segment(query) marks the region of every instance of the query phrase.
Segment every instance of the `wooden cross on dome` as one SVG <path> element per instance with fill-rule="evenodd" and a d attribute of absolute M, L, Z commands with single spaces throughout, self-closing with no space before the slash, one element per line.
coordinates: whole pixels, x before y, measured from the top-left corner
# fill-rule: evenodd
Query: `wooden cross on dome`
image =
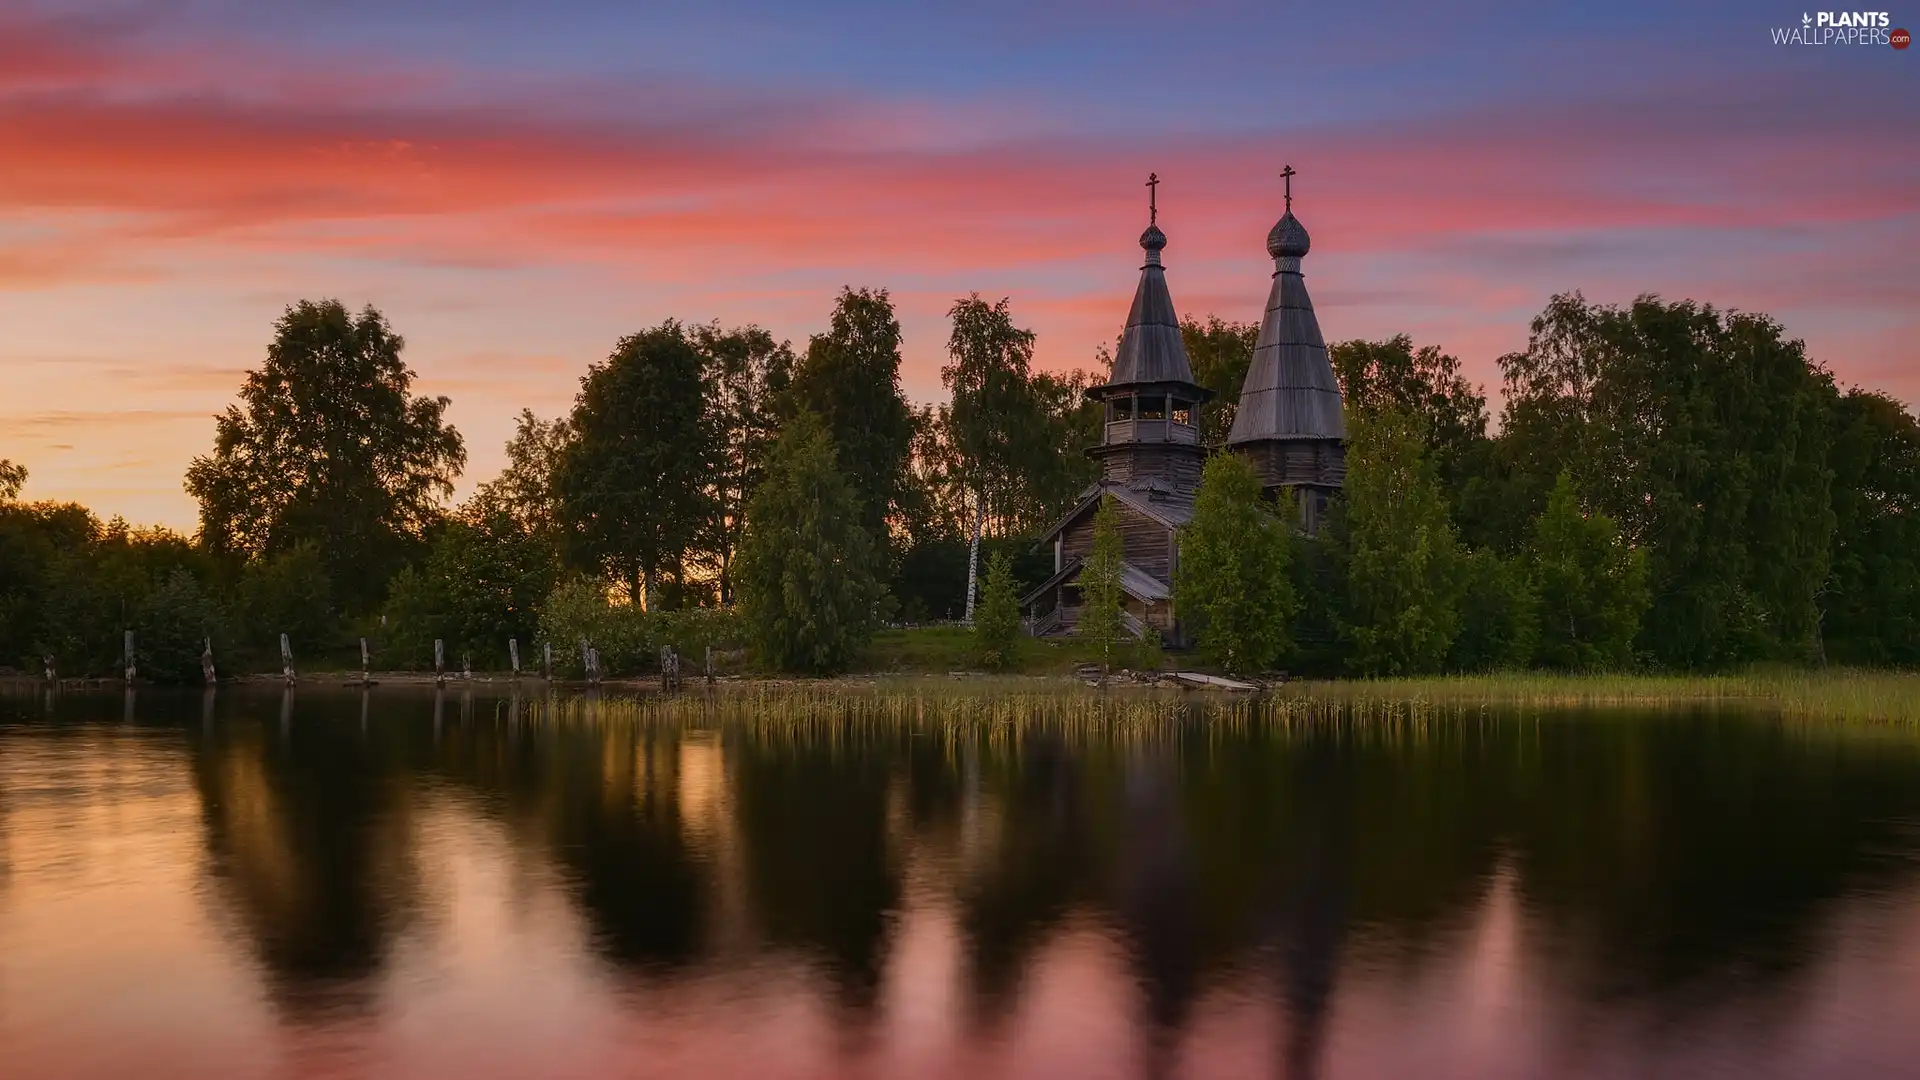
<path fill-rule="evenodd" d="M 1150 173 L 1149 179 L 1146 183 L 1150 191 L 1150 225 L 1157 224 L 1157 186 L 1158 182 L 1157 173 Z"/>
<path fill-rule="evenodd" d="M 1289 163 L 1283 169 L 1280 174 L 1285 184 L 1285 207 L 1289 212 L 1291 208 L 1291 179 L 1297 173 Z"/>

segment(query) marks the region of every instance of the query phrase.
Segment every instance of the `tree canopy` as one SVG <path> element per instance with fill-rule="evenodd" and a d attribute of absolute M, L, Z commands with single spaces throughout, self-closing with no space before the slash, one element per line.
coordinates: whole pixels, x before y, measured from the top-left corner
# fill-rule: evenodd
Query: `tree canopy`
<path fill-rule="evenodd" d="M 1092 644 L 1105 667 L 1110 669 L 1121 645 L 1127 638 L 1123 589 L 1124 549 L 1120 535 L 1118 503 L 1111 495 L 1102 497 L 1094 515 L 1091 548 L 1076 580 L 1083 602 L 1077 625 L 1078 633 Z"/>
<path fill-rule="evenodd" d="M 679 322 L 670 319 L 659 326 L 621 339 L 607 360 L 589 367 L 567 423 L 572 435 L 561 454 L 555 476 L 558 509 L 571 555 L 625 587 L 632 602 L 644 608 L 664 575 L 677 579 L 710 516 L 712 470 L 718 456 L 712 427 L 704 416 L 706 362 Z"/>
<path fill-rule="evenodd" d="M 791 379 L 791 408 L 811 412 L 823 422 L 840 468 L 859 506 L 859 524 L 879 555 L 891 550 L 891 523 L 905 500 L 914 430 L 913 412 L 902 394 L 899 377 L 901 333 L 887 289 L 848 289 L 839 295 L 826 333 L 813 336 Z"/>
<path fill-rule="evenodd" d="M 1345 581 L 1347 593 L 1342 634 L 1351 645 L 1354 670 L 1369 675 L 1410 675 L 1439 670 L 1459 629 L 1458 595 L 1460 551 L 1442 492 L 1426 454 L 1422 421 L 1391 406 L 1350 416 L 1345 497 Z"/>
<path fill-rule="evenodd" d="M 1623 544 L 1611 518 L 1581 511 L 1570 473 L 1562 472 L 1535 529 L 1529 552 L 1533 582 L 1538 601 L 1538 657 L 1546 666 L 1575 670 L 1623 669 L 1632 662 L 1633 643 L 1648 604 L 1645 551 Z"/>
<path fill-rule="evenodd" d="M 716 577 L 719 603 L 728 605 L 734 600 L 732 571 L 735 551 L 744 528 L 746 503 L 764 476 L 765 460 L 778 434 L 781 402 L 790 389 L 796 359 L 790 346 L 756 325 L 726 330 L 715 323 L 694 328 L 694 342 L 705 361 L 705 418 L 715 456 L 708 483 L 708 517 L 700 545 L 704 561 Z"/>
<path fill-rule="evenodd" d="M 269 555 L 305 542 L 318 545 L 342 599 L 363 610 L 379 601 L 390 577 L 425 547 L 425 538 L 466 459 L 462 438 L 444 419 L 449 398 L 413 395 L 414 374 L 401 359 L 404 342 L 372 306 L 353 316 L 337 300 L 293 304 L 277 323 L 266 361 L 246 375 L 238 402 L 217 418 L 214 452 L 192 460 L 184 486 L 200 503 L 201 538 L 215 552 L 246 557 Z"/>
<path fill-rule="evenodd" d="M 951 305 L 945 402 L 911 408 L 901 393 L 901 331 L 886 290 L 844 289 L 802 357 L 762 328 L 667 322 L 625 338 L 584 376 L 570 412 L 551 421 L 521 410 L 502 470 L 451 515 L 443 508 L 466 457 L 443 398 L 416 395 L 400 337 L 372 307 L 354 315 L 335 300 L 291 305 L 185 481 L 201 512 L 197 538 L 105 520 L 74 504 L 20 501 L 27 468 L 0 459 L 0 666 L 117 671 L 124 631 L 139 634 L 144 673 L 197 679 L 198 644 L 212 638 L 223 672 L 276 661 L 281 632 L 304 654 L 347 649 L 363 634 L 395 660 L 439 636 L 480 657 L 499 657 L 507 637 L 591 637 L 620 670 L 647 668 L 662 644 L 742 643 L 740 612 L 755 611 L 756 649 L 770 665 L 812 671 L 848 665 L 877 618 L 929 621 L 961 614 L 975 522 L 989 566 L 981 655 L 1003 661 L 1011 598 L 1054 572 L 1052 555 L 1031 541 L 1085 496 L 1099 466 L 1081 451 L 1101 438 L 1102 408 L 1084 395 L 1100 374 L 1035 371 L 1035 335 L 1017 324 L 1009 302 L 970 294 Z M 1316 536 L 1284 536 L 1233 456 L 1208 461 L 1176 566 L 1176 611 L 1215 662 L 1246 672 L 1278 662 L 1321 673 L 1377 674 L 1521 667 L 1723 669 L 1756 661 L 1920 664 L 1920 422 L 1901 400 L 1841 386 L 1769 317 L 1647 296 L 1618 307 L 1555 296 L 1531 326 L 1527 349 L 1498 358 L 1504 393 L 1498 426 L 1456 356 L 1403 335 L 1329 347 L 1350 410 L 1346 481 Z M 1201 412 L 1206 442 L 1224 439 L 1259 327 L 1210 317 L 1181 325 L 1196 379 L 1223 398 Z M 1128 626 L 1116 505 L 1101 501 L 1093 553 L 1081 571 L 1082 627 L 1110 665 Z"/>
<path fill-rule="evenodd" d="M 1189 315 L 1181 321 L 1182 338 L 1197 383 L 1213 393 L 1213 400 L 1201 407 L 1201 434 L 1206 445 L 1223 445 L 1231 429 L 1238 399 L 1258 337 L 1259 324 L 1227 321 L 1210 314 L 1204 323 Z"/>
<path fill-rule="evenodd" d="M 1181 531 L 1175 603 L 1180 616 L 1196 631 L 1199 647 L 1230 673 L 1253 673 L 1271 669 L 1291 645 L 1291 625 L 1299 605 L 1290 578 L 1292 536 L 1290 524 L 1273 515 L 1261 501 L 1261 482 L 1251 465 L 1238 455 L 1221 453 L 1206 461 L 1191 520 Z"/>
<path fill-rule="evenodd" d="M 1529 349 L 1501 360 L 1507 395 L 1502 431 L 1503 455 L 1516 475 L 1512 495 L 1540 512 L 1559 472 L 1566 469 L 1593 509 L 1614 521 L 1628 544 L 1646 551 L 1652 602 L 1639 642 L 1657 664 L 1677 668 L 1712 667 L 1753 660 L 1810 658 L 1817 648 L 1820 591 L 1827 580 L 1835 522 L 1828 459 L 1835 391 L 1830 375 L 1806 359 L 1801 342 L 1783 339 L 1779 324 L 1763 316 L 1644 296 L 1625 308 L 1589 304 L 1577 293 L 1555 297 L 1533 326 Z"/>
<path fill-rule="evenodd" d="M 761 662 L 778 670 L 817 674 L 844 670 L 863 650 L 873 630 L 881 586 L 874 573 L 873 543 L 861 526 L 858 497 L 836 467 L 834 449 L 824 424 L 809 413 L 801 413 L 788 424 L 767 462 L 765 478 L 749 504 L 737 565 L 739 601 L 753 647 Z"/>

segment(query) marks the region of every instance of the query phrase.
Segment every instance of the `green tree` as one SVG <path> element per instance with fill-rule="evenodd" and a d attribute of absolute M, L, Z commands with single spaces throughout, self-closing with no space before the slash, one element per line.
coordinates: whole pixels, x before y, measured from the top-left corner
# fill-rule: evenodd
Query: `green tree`
<path fill-rule="evenodd" d="M 1204 323 L 1190 316 L 1181 321 L 1182 337 L 1197 383 L 1214 393 L 1214 399 L 1202 407 L 1201 432 L 1203 441 L 1209 445 L 1223 445 L 1233 423 L 1237 403 L 1258 337 L 1259 324 L 1230 322 L 1210 314 Z"/>
<path fill-rule="evenodd" d="M 1348 597 L 1341 630 L 1352 649 L 1350 663 L 1363 675 L 1410 675 L 1440 669 L 1459 630 L 1459 550 L 1445 501 L 1425 453 L 1420 421 L 1389 406 L 1350 416 L 1345 493 L 1345 566 Z"/>
<path fill-rule="evenodd" d="M 542 420 L 529 409 L 523 409 L 517 418 L 515 433 L 506 445 L 507 464 L 496 478 L 480 485 L 476 493 L 476 504 L 498 509 L 510 516 L 522 531 L 557 543 L 561 535 L 561 518 L 556 485 L 559 467 L 572 440 L 572 431 L 566 419 Z"/>
<path fill-rule="evenodd" d="M 1125 619 L 1123 580 L 1124 549 L 1119 531 L 1118 503 L 1110 496 L 1103 496 L 1094 517 L 1091 549 L 1077 577 L 1077 583 L 1083 602 L 1076 629 L 1079 635 L 1094 645 L 1105 669 L 1110 671 L 1116 654 L 1128 637 Z"/>
<path fill-rule="evenodd" d="M 1823 627 L 1829 658 L 1849 663 L 1920 664 L 1920 421 L 1900 403 L 1885 395 L 1855 389 L 1837 400 L 1834 411 L 1832 498 L 1836 522 L 1829 584 L 1822 598 Z"/>
<path fill-rule="evenodd" d="M 739 602 L 755 652 L 763 663 L 780 670 L 822 673 L 844 670 L 864 648 L 871 635 L 881 591 L 874 570 L 873 543 L 860 523 L 858 496 L 836 467 L 833 446 L 823 423 L 809 413 L 801 413 L 788 424 L 768 460 L 765 479 L 750 502 L 737 562 Z"/>
<path fill-rule="evenodd" d="M 1032 508 L 1024 523 L 1031 528 L 1046 528 L 1076 504 L 1099 475 L 1099 464 L 1084 451 L 1100 442 L 1104 420 L 1102 404 L 1087 397 L 1086 390 L 1104 380 L 1083 369 L 1066 373 L 1038 372 L 1031 379 L 1031 393 L 1041 418 L 1035 428 L 1033 447 L 1025 456 L 1020 470 Z"/>
<path fill-rule="evenodd" d="M 236 613 L 242 648 L 253 655 L 277 655 L 279 634 L 285 633 L 297 655 L 331 646 L 337 626 L 333 587 L 324 555 L 316 544 L 304 543 L 249 561 L 242 570 L 235 589 Z"/>
<path fill-rule="evenodd" d="M 1415 348 L 1410 337 L 1404 334 L 1375 342 L 1360 340 L 1335 343 L 1328 350 L 1348 410 L 1366 414 L 1386 407 L 1419 419 L 1426 454 L 1448 499 L 1455 527 L 1477 543 L 1497 543 L 1499 538 L 1490 526 L 1501 519 L 1496 501 L 1502 493 L 1495 482 L 1493 444 L 1486 434 L 1488 419 L 1485 395 L 1461 374 L 1461 361 L 1432 345 Z"/>
<path fill-rule="evenodd" d="M 710 515 L 710 478 L 718 455 L 704 414 L 704 360 L 680 324 L 670 319 L 659 326 L 621 339 L 607 360 L 589 367 L 568 422 L 573 435 L 560 459 L 556 477 L 559 509 L 571 554 L 578 565 L 589 566 L 626 588 L 631 602 L 644 608 L 665 574 L 677 578 Z"/>
<path fill-rule="evenodd" d="M 1538 644 L 1538 600 L 1524 560 L 1506 557 L 1488 548 L 1467 553 L 1461 564 L 1460 631 L 1453 643 L 1448 666 L 1454 670 L 1475 671 L 1523 669 L 1532 663 Z"/>
<path fill-rule="evenodd" d="M 842 475 L 853 490 L 859 509 L 858 521 L 863 532 L 872 539 L 875 555 L 888 555 L 892 541 L 890 525 L 903 502 L 914 433 L 913 413 L 902 393 L 899 380 L 901 331 L 886 289 L 845 288 L 838 297 L 827 334 L 814 336 L 792 379 L 790 410 L 811 411 L 824 423 Z"/>
<path fill-rule="evenodd" d="M 1537 524 L 1531 549 L 1532 573 L 1539 600 L 1538 658 L 1547 666 L 1576 670 L 1618 669 L 1629 665 L 1633 657 L 1633 643 L 1649 603 L 1645 554 L 1625 544 L 1610 517 L 1582 512 L 1571 475 L 1563 471 Z"/>
<path fill-rule="evenodd" d="M 423 565 L 408 568 L 395 580 L 386 609 L 389 637 L 415 664 L 430 661 L 432 640 L 443 639 L 457 653 L 472 653 L 497 666 L 507 657 L 509 637 L 530 649 L 539 630 L 539 606 L 556 584 L 559 568 L 550 545 L 542 538 L 523 530 L 513 516 L 499 507 L 475 499 L 442 530 Z"/>
<path fill-rule="evenodd" d="M 424 547 L 426 530 L 440 517 L 440 500 L 449 495 L 465 460 L 464 442 L 444 418 L 449 399 L 413 396 L 414 373 L 402 362 L 403 340 L 371 306 L 353 317 L 337 300 L 296 303 L 278 321 L 265 364 L 247 374 L 238 403 L 217 418 L 214 453 L 193 459 L 184 486 L 200 503 L 201 540 L 214 552 L 241 557 L 269 556 L 306 542 L 317 545 L 343 601 L 361 611 L 377 605 L 391 576 Z"/>
<path fill-rule="evenodd" d="M 996 553 L 989 559 L 979 606 L 975 614 L 973 633 L 976 656 L 983 666 L 993 670 L 1006 670 L 1017 666 L 1021 626 L 1012 561 L 1004 551 Z"/>
<path fill-rule="evenodd" d="M 199 580 L 185 569 L 176 569 L 144 598 L 136 630 L 136 651 L 141 676 L 162 683 L 199 682 L 202 678 L 201 655 L 210 639 L 219 647 L 224 628 L 217 608 Z"/>
<path fill-rule="evenodd" d="M 719 604 L 729 605 L 734 601 L 733 561 L 745 521 L 745 506 L 764 476 L 766 459 L 779 431 L 778 403 L 789 392 L 796 360 L 790 345 L 757 326 L 724 330 L 716 323 L 694 328 L 693 341 L 705 360 L 705 417 L 716 456 L 708 487 L 709 518 L 704 527 L 700 548 L 716 579 Z"/>
<path fill-rule="evenodd" d="M 1835 519 L 1827 461 L 1836 393 L 1830 378 L 1768 317 L 1643 296 L 1627 308 L 1590 305 L 1578 293 L 1555 297 L 1533 325 L 1528 351 L 1502 358 L 1507 400 L 1501 453 L 1518 473 L 1532 473 L 1515 491 L 1544 502 L 1560 469 L 1567 469 L 1593 510 L 1611 518 L 1629 544 L 1646 552 L 1652 605 L 1639 642 L 1658 664 L 1696 669 L 1768 658 L 1805 659 L 1817 651 L 1819 591 L 1826 582 Z"/>
<path fill-rule="evenodd" d="M 1022 486 L 1016 479 L 1022 460 L 1031 456 L 1036 430 L 1042 430 L 1029 380 L 1035 334 L 1013 326 L 1008 298 L 990 306 L 976 293 L 955 302 L 948 315 L 953 322 L 948 347 L 950 362 L 941 369 L 943 385 L 952 393 L 952 403 L 946 417 L 959 474 L 971 497 L 969 568 L 965 610 L 971 615 L 979 543 L 992 506 L 1003 523 L 1017 516 Z"/>
<path fill-rule="evenodd" d="M 1250 464 L 1236 454 L 1216 454 L 1205 465 L 1191 521 L 1182 529 L 1175 598 L 1180 617 L 1196 630 L 1199 647 L 1230 673 L 1260 672 L 1272 668 L 1291 646 L 1290 624 L 1299 606 L 1290 575 L 1292 528 L 1273 515 L 1261 501 L 1261 482 Z"/>

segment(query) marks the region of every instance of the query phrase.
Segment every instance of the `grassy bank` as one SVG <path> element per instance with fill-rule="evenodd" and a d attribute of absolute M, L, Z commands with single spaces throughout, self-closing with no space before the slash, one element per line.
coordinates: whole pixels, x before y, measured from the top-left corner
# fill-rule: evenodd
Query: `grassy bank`
<path fill-rule="evenodd" d="M 1289 684 L 1279 692 L 1289 699 L 1342 704 L 1357 712 L 1388 711 L 1422 703 L 1445 706 L 1538 708 L 1707 705 L 1742 705 L 1776 709 L 1783 715 L 1798 718 L 1920 725 L 1920 673 L 1849 669 L 1800 670 L 1778 669 L 1726 675 L 1583 675 L 1524 673 L 1401 679 L 1318 681 Z"/>
<path fill-rule="evenodd" d="M 874 635 L 863 669 L 874 674 L 945 674 L 950 672 L 979 670 L 971 633 L 959 625 L 882 630 Z M 1072 673 L 1079 665 L 1099 663 L 1099 656 L 1089 643 L 1077 638 L 1021 638 L 1018 643 L 1018 663 L 1013 673 L 1029 675 L 1062 675 Z M 1158 649 L 1135 646 L 1115 661 L 1115 668 L 1156 669 L 1164 666 L 1164 658 Z"/>
<path fill-rule="evenodd" d="M 1196 723 L 1209 727 L 1354 721 L 1371 730 L 1426 729 L 1428 725 L 1482 714 L 1523 715 L 1565 709 L 1618 709 L 1626 717 L 1669 709 L 1722 708 L 1736 714 L 1893 729 L 1920 729 L 1920 674 L 1840 671 L 1802 672 L 1782 671 L 1711 677 L 1516 675 L 1424 679 L 1299 682 L 1259 694 L 1187 692 L 1122 685 L 1099 691 L 1067 678 L 1044 676 L 950 677 L 921 675 L 848 676 L 836 679 L 748 679 L 722 684 L 718 692 L 581 694 L 535 695 L 525 703 L 530 712 L 561 723 L 623 719 L 686 723 L 745 722 L 756 730 L 805 733 L 912 730 L 947 735 L 983 728 L 1012 737 L 1046 731 L 1082 735 L 1159 735 Z"/>

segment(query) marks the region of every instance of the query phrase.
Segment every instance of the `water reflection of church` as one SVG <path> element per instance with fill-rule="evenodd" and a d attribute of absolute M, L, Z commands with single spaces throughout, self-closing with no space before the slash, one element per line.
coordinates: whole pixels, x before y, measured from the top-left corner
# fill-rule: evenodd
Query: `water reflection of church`
<path fill-rule="evenodd" d="M 1291 210 L 1290 186 L 1286 211 L 1266 237 L 1274 268 L 1262 323 L 1224 448 L 1203 446 L 1199 415 L 1214 395 L 1195 381 L 1160 256 L 1168 240 L 1154 219 L 1139 240 L 1146 257 L 1110 377 L 1087 392 L 1104 410 L 1101 442 L 1087 451 L 1101 464 L 1101 477 L 1040 541 L 1054 550 L 1054 573 L 1021 601 L 1036 636 L 1072 633 L 1083 605 L 1077 579 L 1092 545 L 1093 515 L 1105 498 L 1116 502 L 1125 562 L 1122 575 L 1126 623 L 1136 634 L 1150 628 L 1174 645 L 1185 643 L 1171 588 L 1179 561 L 1178 530 L 1191 519 L 1204 459 L 1210 452 L 1238 453 L 1254 466 L 1267 497 L 1294 502 L 1302 529 L 1315 531 L 1328 500 L 1345 479 L 1342 399 L 1300 267 L 1311 246 L 1308 234 Z"/>

